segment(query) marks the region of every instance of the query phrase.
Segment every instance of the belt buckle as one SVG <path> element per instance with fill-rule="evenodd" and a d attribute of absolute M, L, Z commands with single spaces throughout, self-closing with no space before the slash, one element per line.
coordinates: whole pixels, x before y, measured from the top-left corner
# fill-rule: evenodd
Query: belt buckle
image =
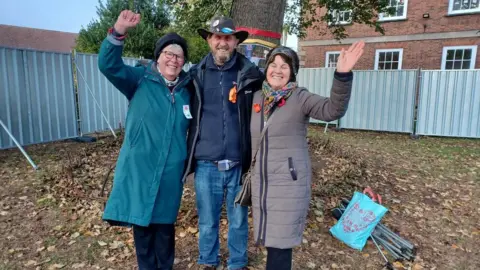
<path fill-rule="evenodd" d="M 230 168 L 230 161 L 228 160 L 221 160 L 217 162 L 217 167 L 219 171 L 228 171 Z"/>
<path fill-rule="evenodd" d="M 230 160 L 219 160 L 221 161 L 216 161 L 217 167 L 219 171 L 227 171 L 236 166 L 239 162 Z"/>

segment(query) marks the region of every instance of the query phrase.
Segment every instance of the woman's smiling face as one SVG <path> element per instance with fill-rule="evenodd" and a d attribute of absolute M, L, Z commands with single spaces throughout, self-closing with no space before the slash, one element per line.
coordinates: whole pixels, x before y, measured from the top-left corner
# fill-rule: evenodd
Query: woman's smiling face
<path fill-rule="evenodd" d="M 273 90 L 280 90 L 289 82 L 291 74 L 291 69 L 288 63 L 284 60 L 282 56 L 276 55 L 273 62 L 270 63 L 267 68 L 267 81 Z"/>

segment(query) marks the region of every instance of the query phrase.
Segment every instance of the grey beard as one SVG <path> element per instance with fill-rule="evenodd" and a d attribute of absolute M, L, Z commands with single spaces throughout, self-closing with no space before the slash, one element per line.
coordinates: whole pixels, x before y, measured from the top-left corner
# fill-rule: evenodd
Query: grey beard
<path fill-rule="evenodd" d="M 222 66 L 231 59 L 232 55 L 233 54 L 230 54 L 227 56 L 218 57 L 216 54 L 213 54 L 214 57 L 214 61 L 216 65 L 221 66 Z"/>

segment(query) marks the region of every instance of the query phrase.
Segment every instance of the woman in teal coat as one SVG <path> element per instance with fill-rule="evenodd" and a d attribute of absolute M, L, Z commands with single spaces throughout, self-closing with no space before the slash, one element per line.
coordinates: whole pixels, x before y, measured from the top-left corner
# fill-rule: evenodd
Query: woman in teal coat
<path fill-rule="evenodd" d="M 155 61 L 133 67 L 124 64 L 121 57 L 125 36 L 128 29 L 136 26 L 140 21 L 140 15 L 127 10 L 122 12 L 101 47 L 98 61 L 99 69 L 113 85 L 125 95 L 129 101 L 125 130 L 125 135 L 116 166 L 113 187 L 105 208 L 103 219 L 114 225 L 133 227 L 133 231 L 139 269 L 172 269 L 174 258 L 175 235 L 174 226 L 177 217 L 183 190 L 182 179 L 187 152 L 186 137 L 191 116 L 189 108 L 191 94 L 189 90 L 190 78 L 182 69 L 188 55 L 186 41 L 175 33 L 167 34 L 157 41 L 155 49 Z"/>

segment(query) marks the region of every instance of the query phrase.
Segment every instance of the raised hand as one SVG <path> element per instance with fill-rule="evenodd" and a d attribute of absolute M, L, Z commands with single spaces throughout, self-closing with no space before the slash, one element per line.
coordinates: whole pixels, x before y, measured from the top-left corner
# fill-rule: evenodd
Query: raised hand
<path fill-rule="evenodd" d="M 127 34 L 125 33 L 129 30 L 128 29 L 136 27 L 140 21 L 141 17 L 140 14 L 135 13 L 129 10 L 123 10 L 120 14 L 114 26 L 115 31 L 122 35 Z"/>
<path fill-rule="evenodd" d="M 343 48 L 338 59 L 336 68 L 338 72 L 350 72 L 364 52 L 364 47 L 365 43 L 362 41 L 358 42 L 356 42 L 350 46 L 348 50 L 345 51 Z"/>

